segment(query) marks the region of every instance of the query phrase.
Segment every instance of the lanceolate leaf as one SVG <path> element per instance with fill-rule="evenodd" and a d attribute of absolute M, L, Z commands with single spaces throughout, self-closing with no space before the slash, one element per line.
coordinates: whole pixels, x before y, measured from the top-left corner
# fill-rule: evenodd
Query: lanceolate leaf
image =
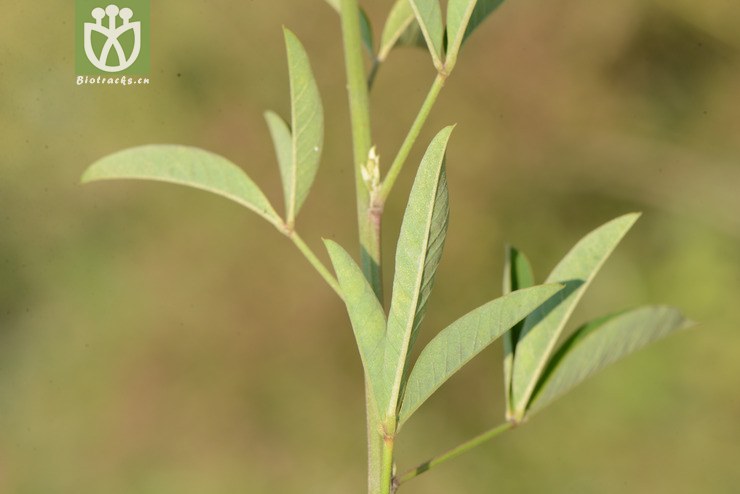
<path fill-rule="evenodd" d="M 504 295 L 508 294 L 514 291 L 526 288 L 533 286 L 535 282 L 533 272 L 529 261 L 524 254 L 511 246 L 507 246 L 506 251 L 504 272 L 503 291 Z M 513 414 L 513 410 L 511 402 L 511 382 L 513 365 L 515 354 L 516 346 L 522 326 L 522 321 L 520 321 L 504 334 L 503 340 L 504 352 L 504 383 L 507 418 L 510 418 Z"/>
<path fill-rule="evenodd" d="M 512 377 L 512 400 L 517 418 L 522 417 L 536 385 L 568 319 L 585 291 L 603 264 L 619 242 L 638 218 L 639 214 L 629 214 L 611 221 L 584 237 L 565 257 L 547 278 L 546 283 L 562 283 L 567 287 L 553 297 L 526 319 L 517 344 Z"/>
<path fill-rule="evenodd" d="M 345 250 L 334 242 L 326 240 L 326 246 L 332 261 L 350 318 L 368 382 L 379 412 L 385 410 L 388 406 L 391 383 L 384 376 L 384 338 L 386 330 L 386 321 L 385 314 L 373 290 L 360 269 Z"/>
<path fill-rule="evenodd" d="M 388 55 L 397 43 L 406 44 L 416 44 L 419 38 L 412 34 L 417 33 L 421 36 L 422 47 L 424 44 L 424 38 L 415 19 L 414 12 L 408 0 L 397 0 L 392 7 L 382 32 L 380 45 L 378 53 L 378 60 L 383 61 L 387 59 Z M 413 43 L 408 43 L 408 38 L 406 43 L 402 42 L 403 38 L 414 37 Z M 411 35 L 408 33 L 412 31 Z"/>
<path fill-rule="evenodd" d="M 370 21 L 364 9 L 360 8 L 360 27 L 363 44 L 370 54 L 373 54 L 374 50 L 372 29 Z M 340 0 L 325 0 L 337 13 L 341 12 Z"/>
<path fill-rule="evenodd" d="M 365 47 L 368 52 L 371 56 L 374 55 L 374 40 L 372 26 L 369 18 L 367 14 L 364 9 L 360 9 L 360 27 L 362 40 Z"/>
<path fill-rule="evenodd" d="M 653 342 L 690 325 L 678 310 L 668 307 L 645 307 L 612 316 L 587 324 L 579 329 L 563 344 L 550 361 L 537 387 L 526 414 L 535 413 L 601 369 L 640 349 Z"/>
<path fill-rule="evenodd" d="M 408 0 L 411 4 L 413 10 L 418 23 L 421 29 L 436 67 L 441 67 L 443 58 L 444 27 L 441 8 L 438 0 Z"/>
<path fill-rule="evenodd" d="M 494 11 L 502 4 L 504 0 L 478 0 L 475 9 L 474 9 L 467 26 L 463 40 L 467 39 L 480 24 Z"/>
<path fill-rule="evenodd" d="M 394 414 L 406 370 L 408 353 L 416 337 L 433 284 L 436 269 L 442 253 L 448 223 L 448 193 L 444 165 L 444 157 L 448 141 L 453 128 L 448 126 L 436 136 L 428 148 L 417 173 L 404 216 L 397 246 L 392 298 L 388 323 L 387 346 L 388 358 L 387 363 L 390 367 L 385 374 L 393 376 L 392 402 L 388 411 L 388 417 Z"/>
<path fill-rule="evenodd" d="M 412 47 L 425 49 L 427 46 L 422 30 L 418 23 L 414 20 L 408 28 L 403 33 L 395 46 Z"/>
<path fill-rule="evenodd" d="M 282 118 L 273 112 L 267 111 L 264 116 L 270 131 L 280 171 L 284 194 L 286 216 L 291 208 L 290 199 L 293 193 L 294 184 L 293 144 L 291 132 L 289 127 Z"/>
<path fill-rule="evenodd" d="M 447 15 L 447 47 L 448 55 L 445 63 L 453 65 L 462 44 L 487 17 L 502 4 L 504 0 L 449 0 Z M 395 46 L 413 46 L 422 47 L 426 46 L 424 36 L 415 16 L 409 0 L 396 0 L 391 10 L 383 30 L 377 60 L 384 61 Z"/>
<path fill-rule="evenodd" d="M 288 182 L 283 184 L 286 190 L 287 224 L 292 224 L 307 196 L 317 173 L 324 139 L 324 122 L 323 109 L 317 85 L 312 72 L 307 54 L 297 37 L 285 28 L 285 41 L 287 50 L 290 80 L 292 119 L 292 167 L 288 176 Z"/>
<path fill-rule="evenodd" d="M 445 382 L 463 366 L 510 328 L 560 289 L 562 285 L 544 285 L 516 291 L 490 302 L 474 310 L 453 323 L 437 335 L 423 350 L 413 368 L 406 386 L 399 417 L 399 427 Z"/>
<path fill-rule="evenodd" d="M 450 0 L 448 4 L 447 17 L 447 53 L 446 64 L 450 70 L 455 65 L 458 53 L 463 43 L 482 22 L 497 8 L 503 3 L 503 0 Z"/>
<path fill-rule="evenodd" d="M 277 227 L 281 225 L 280 218 L 256 184 L 238 167 L 228 160 L 218 155 L 201 149 L 175 145 L 150 145 L 124 150 L 110 155 L 99 160 L 89 167 L 82 177 L 82 182 L 116 179 L 137 179 L 167 182 L 202 189 L 223 196 L 236 202 L 255 212 Z"/>
<path fill-rule="evenodd" d="M 446 64 L 454 64 L 463 41 L 466 31 L 468 23 L 476 7 L 477 0 L 449 0 L 447 10 L 447 39 L 448 39 Z"/>

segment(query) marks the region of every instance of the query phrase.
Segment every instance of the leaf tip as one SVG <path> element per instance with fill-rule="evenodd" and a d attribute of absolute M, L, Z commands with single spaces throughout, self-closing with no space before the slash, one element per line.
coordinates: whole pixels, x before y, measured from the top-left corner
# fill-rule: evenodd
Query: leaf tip
<path fill-rule="evenodd" d="M 337 251 L 340 247 L 338 243 L 330 239 L 324 238 L 322 236 L 322 241 L 324 244 L 326 249 L 330 256 L 331 258 L 333 255 L 333 253 Z"/>
<path fill-rule="evenodd" d="M 624 221 L 629 221 L 630 225 L 630 226 L 640 219 L 643 213 L 640 211 L 633 211 L 622 216 L 621 219 L 626 220 Z"/>
<path fill-rule="evenodd" d="M 109 155 L 95 161 L 86 168 L 80 177 L 80 184 L 87 184 L 98 181 L 106 177 L 101 176 L 101 163 L 108 158 Z"/>
<path fill-rule="evenodd" d="M 286 44 L 291 43 L 296 43 L 300 44 L 300 42 L 297 36 L 294 32 L 284 25 L 282 27 L 284 36 L 286 43 Z"/>
<path fill-rule="evenodd" d="M 446 147 L 451 135 L 455 128 L 457 124 L 452 124 L 454 125 L 449 125 L 445 127 L 436 135 L 434 139 L 444 142 L 444 147 Z"/>
<path fill-rule="evenodd" d="M 79 181 L 80 184 L 85 184 L 89 183 L 93 180 L 91 172 L 92 165 L 90 165 L 81 175 Z"/>
<path fill-rule="evenodd" d="M 687 318 L 684 314 L 680 314 L 683 318 L 683 323 L 681 327 L 681 329 L 685 330 L 692 329 L 696 329 L 699 325 L 700 327 L 700 322 L 692 319 Z"/>

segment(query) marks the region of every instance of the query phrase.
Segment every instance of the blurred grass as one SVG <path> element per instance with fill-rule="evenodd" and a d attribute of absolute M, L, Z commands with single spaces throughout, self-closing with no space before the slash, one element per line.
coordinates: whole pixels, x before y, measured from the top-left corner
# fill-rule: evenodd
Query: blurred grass
<path fill-rule="evenodd" d="M 287 80 L 280 26 L 293 28 L 309 49 L 327 109 L 327 148 L 316 187 L 301 216 L 299 227 L 319 251 L 321 235 L 353 246 L 352 180 L 339 30 L 335 14 L 321 2 L 234 2 L 196 0 L 153 4 L 152 86 L 134 88 L 74 86 L 72 5 L 17 3 L 4 5 L 4 27 L 0 32 L 0 362 L 0 492 L 30 494 L 54 492 L 105 493 L 361 492 L 365 467 L 361 374 L 344 310 L 295 251 L 259 219 L 222 200 L 194 191 L 149 184 L 107 184 L 80 188 L 77 178 L 88 163 L 115 149 L 152 142 L 188 143 L 216 151 L 240 163 L 279 205 L 278 172 L 261 112 L 269 107 L 287 113 Z M 605 372 L 520 430 L 407 486 L 407 492 L 732 493 L 740 480 L 735 460 L 740 452 L 739 385 L 740 201 L 740 107 L 739 6 L 723 1 L 630 0 L 612 4 L 565 1 L 506 3 L 469 42 L 420 142 L 427 142 L 441 126 L 458 122 L 448 161 L 452 214 L 449 238 L 424 332 L 427 339 L 444 324 L 499 293 L 503 246 L 509 240 L 529 254 L 541 279 L 576 239 L 600 223 L 631 209 L 645 211 L 641 221 L 604 270 L 576 316 L 578 321 L 611 309 L 657 302 L 676 304 L 701 323 L 700 329 L 672 338 Z M 502 417 L 500 347 L 493 347 L 444 387 L 406 428 L 398 449 L 403 469 L 500 421 Z M 391 159 L 433 76 L 426 54 L 401 49 L 381 71 L 372 97 L 376 138 L 384 165 Z M 388 205 L 385 241 L 388 261 L 412 175 L 408 169 Z M 377 29 L 391 1 L 367 5 Z"/>

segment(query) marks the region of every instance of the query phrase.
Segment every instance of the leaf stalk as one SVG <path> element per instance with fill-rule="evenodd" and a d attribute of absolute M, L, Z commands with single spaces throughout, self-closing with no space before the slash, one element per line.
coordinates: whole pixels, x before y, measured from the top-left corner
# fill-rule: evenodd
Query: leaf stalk
<path fill-rule="evenodd" d="M 436 467 L 465 453 L 493 439 L 516 426 L 516 424 L 511 422 L 506 422 L 483 433 L 460 445 L 444 453 L 434 457 L 407 471 L 394 480 L 394 484 L 401 485 Z"/>
<path fill-rule="evenodd" d="M 283 232 L 295 245 L 314 268 L 341 299 L 343 298 L 339 285 L 336 279 L 305 242 L 294 230 L 285 228 Z"/>
<path fill-rule="evenodd" d="M 383 206 L 396 182 L 397 179 L 405 164 L 412 149 L 431 113 L 431 111 L 437 100 L 439 95 L 445 84 L 448 75 L 444 73 L 440 72 L 436 77 L 412 125 L 393 162 L 382 184 L 378 198 L 378 203 Z"/>

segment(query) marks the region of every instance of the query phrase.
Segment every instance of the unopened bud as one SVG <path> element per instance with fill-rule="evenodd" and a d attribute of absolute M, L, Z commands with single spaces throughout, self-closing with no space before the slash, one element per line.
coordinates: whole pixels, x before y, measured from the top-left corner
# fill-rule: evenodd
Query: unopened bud
<path fill-rule="evenodd" d="M 369 191 L 373 192 L 380 186 L 380 174 L 379 159 L 380 159 L 375 146 L 370 149 L 367 162 L 361 167 L 361 171 L 362 177 Z"/>

